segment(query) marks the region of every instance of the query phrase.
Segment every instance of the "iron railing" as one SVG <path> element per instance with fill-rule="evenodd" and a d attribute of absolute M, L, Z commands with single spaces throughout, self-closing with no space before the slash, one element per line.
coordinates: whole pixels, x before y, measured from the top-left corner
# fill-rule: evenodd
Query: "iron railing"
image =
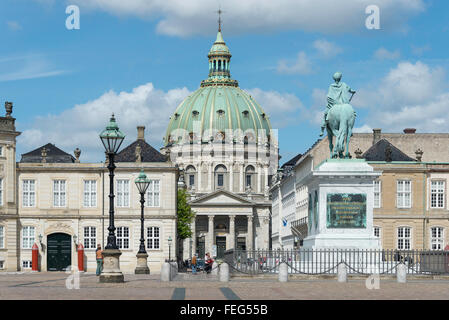
<path fill-rule="evenodd" d="M 281 262 L 285 262 L 288 268 L 288 272 L 292 274 L 336 274 L 338 265 L 343 262 L 347 267 L 349 274 L 395 274 L 397 266 L 401 263 L 405 264 L 409 274 L 449 274 L 449 251 L 411 250 L 387 250 L 355 249 L 306 249 L 279 250 L 229 250 L 225 252 L 224 260 L 229 264 L 231 272 L 251 275 L 277 273 Z"/>

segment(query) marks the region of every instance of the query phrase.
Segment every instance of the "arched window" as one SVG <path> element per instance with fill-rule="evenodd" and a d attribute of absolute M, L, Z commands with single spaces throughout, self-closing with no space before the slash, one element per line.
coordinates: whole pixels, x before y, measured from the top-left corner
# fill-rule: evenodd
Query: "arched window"
<path fill-rule="evenodd" d="M 255 168 L 251 165 L 250 165 L 246 167 L 245 174 L 245 187 L 247 188 L 249 187 L 253 189 L 253 185 L 255 178 L 254 180 L 255 172 Z"/>
<path fill-rule="evenodd" d="M 189 187 L 193 187 L 195 186 L 196 170 L 192 165 L 189 165 L 186 169 L 187 183 Z"/>
<path fill-rule="evenodd" d="M 223 165 L 217 165 L 214 172 L 215 172 L 215 186 L 217 189 L 221 189 L 225 188 L 226 184 L 226 180 L 227 170 L 225 166 Z"/>

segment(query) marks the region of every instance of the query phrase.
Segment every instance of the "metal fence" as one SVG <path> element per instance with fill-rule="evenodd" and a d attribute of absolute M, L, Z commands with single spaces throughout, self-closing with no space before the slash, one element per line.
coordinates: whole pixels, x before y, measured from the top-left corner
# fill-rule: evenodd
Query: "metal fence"
<path fill-rule="evenodd" d="M 383 250 L 341 249 L 293 249 L 291 250 L 229 250 L 225 252 L 224 260 L 229 264 L 231 272 L 253 275 L 274 273 L 278 273 L 280 263 L 285 262 L 288 268 L 288 272 L 292 274 L 307 274 L 311 275 L 328 274 L 336 274 L 338 265 L 343 262 L 347 267 L 349 274 L 395 274 L 397 265 L 401 263 L 406 264 L 408 274 L 427 274 L 431 275 L 442 274 L 449 274 L 449 251 L 411 250 Z"/>

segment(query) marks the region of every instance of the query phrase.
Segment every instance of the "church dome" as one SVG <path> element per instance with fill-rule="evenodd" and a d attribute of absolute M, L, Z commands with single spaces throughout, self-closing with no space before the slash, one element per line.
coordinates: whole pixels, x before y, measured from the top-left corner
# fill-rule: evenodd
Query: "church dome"
<path fill-rule="evenodd" d="M 266 143 L 270 141 L 270 132 L 271 128 L 269 117 L 251 95 L 240 89 L 237 81 L 232 79 L 230 73 L 230 64 L 231 54 L 222 37 L 221 30 L 218 30 L 217 38 L 208 54 L 209 62 L 209 77 L 201 82 L 200 88 L 190 95 L 179 105 L 170 119 L 166 134 L 164 138 L 164 147 L 182 143 L 189 139 L 190 141 L 199 139 L 198 133 L 201 137 L 201 141 L 206 142 L 217 140 L 217 134 L 222 138 L 230 138 L 225 136 L 230 131 L 234 142 L 242 141 L 246 138 L 250 141 Z M 259 141 L 261 136 L 263 141 Z"/>

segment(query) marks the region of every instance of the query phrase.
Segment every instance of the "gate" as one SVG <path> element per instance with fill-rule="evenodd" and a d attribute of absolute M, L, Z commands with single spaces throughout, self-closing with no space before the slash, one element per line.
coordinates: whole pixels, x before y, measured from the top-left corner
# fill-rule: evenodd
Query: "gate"
<path fill-rule="evenodd" d="M 67 234 L 61 233 L 56 233 L 47 236 L 47 271 L 64 271 L 67 267 L 71 265 L 71 256 L 72 252 L 71 247 L 71 236 Z"/>

